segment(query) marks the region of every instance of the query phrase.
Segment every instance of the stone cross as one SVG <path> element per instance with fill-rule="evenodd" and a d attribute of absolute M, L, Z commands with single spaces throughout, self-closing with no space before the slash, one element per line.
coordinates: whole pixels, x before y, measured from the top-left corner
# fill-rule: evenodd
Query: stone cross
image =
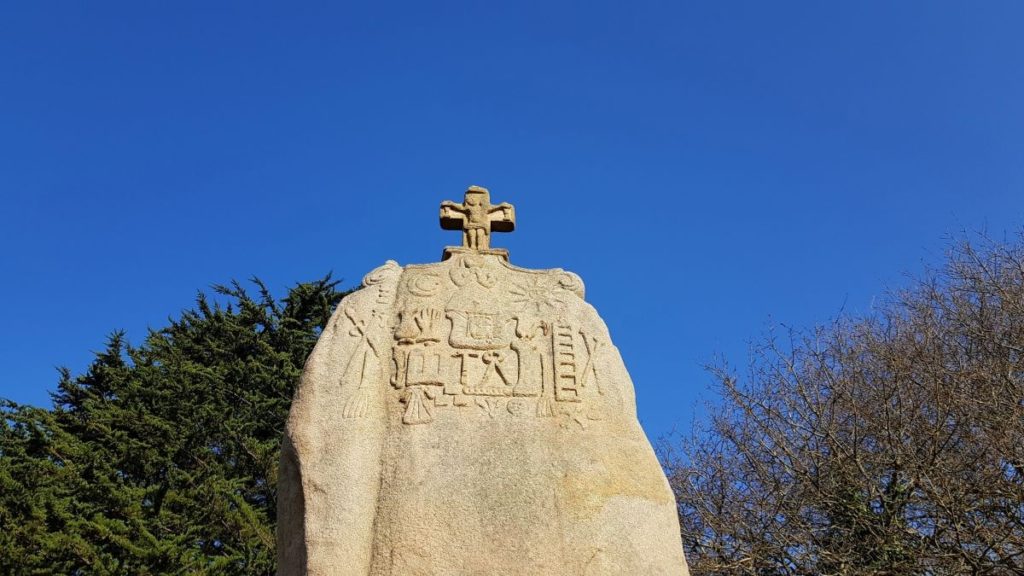
<path fill-rule="evenodd" d="M 515 227 L 515 218 L 514 207 L 508 203 L 491 205 L 489 192 L 485 187 L 471 186 L 466 190 L 464 202 L 460 204 L 449 201 L 442 201 L 440 209 L 440 223 L 443 230 L 463 230 L 463 247 L 475 250 L 486 250 L 490 248 L 490 235 L 491 231 L 502 232 L 512 232 Z"/>

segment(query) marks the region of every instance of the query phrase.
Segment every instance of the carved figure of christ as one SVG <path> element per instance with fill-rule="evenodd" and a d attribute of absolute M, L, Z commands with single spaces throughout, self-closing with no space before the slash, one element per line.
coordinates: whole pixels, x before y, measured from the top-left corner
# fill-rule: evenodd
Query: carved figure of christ
<path fill-rule="evenodd" d="M 460 204 L 449 201 L 442 202 L 440 215 L 441 227 L 447 230 L 463 230 L 463 246 L 475 250 L 490 249 L 490 231 L 505 232 L 513 232 L 515 224 L 514 208 L 510 203 L 491 204 L 488 190 L 482 187 L 472 186 L 466 192 L 464 202 Z"/>

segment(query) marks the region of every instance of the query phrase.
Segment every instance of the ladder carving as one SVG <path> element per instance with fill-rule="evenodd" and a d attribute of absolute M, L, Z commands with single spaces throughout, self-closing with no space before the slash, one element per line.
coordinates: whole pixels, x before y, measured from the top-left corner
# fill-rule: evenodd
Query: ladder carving
<path fill-rule="evenodd" d="M 554 391 L 556 401 L 569 402 L 577 402 L 581 401 L 579 394 L 578 380 L 576 372 L 576 357 L 574 347 L 574 333 L 572 327 L 565 323 L 559 321 L 552 332 L 553 344 L 553 355 L 555 379 Z"/>

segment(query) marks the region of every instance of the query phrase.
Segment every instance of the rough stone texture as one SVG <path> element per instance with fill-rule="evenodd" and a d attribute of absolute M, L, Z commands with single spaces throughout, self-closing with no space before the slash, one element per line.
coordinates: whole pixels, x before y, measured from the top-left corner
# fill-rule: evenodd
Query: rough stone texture
<path fill-rule="evenodd" d="M 488 248 L 489 231 L 461 248 L 449 248 L 442 263 L 401 267 L 390 261 L 365 277 L 362 289 L 344 299 L 310 355 L 290 412 L 282 456 L 278 509 L 279 575 L 381 576 L 504 575 L 514 576 L 617 575 L 687 575 L 673 493 L 637 420 L 632 382 L 602 320 L 586 301 L 580 277 L 562 270 L 528 270 L 509 265 L 505 252 Z M 511 210 L 502 210 L 496 217 L 512 220 Z"/>

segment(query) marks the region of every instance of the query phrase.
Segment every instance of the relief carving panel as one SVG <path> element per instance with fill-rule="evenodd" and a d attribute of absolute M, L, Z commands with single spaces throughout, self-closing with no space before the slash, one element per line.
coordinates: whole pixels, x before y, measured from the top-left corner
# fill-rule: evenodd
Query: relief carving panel
<path fill-rule="evenodd" d="M 457 254 L 440 269 L 411 269 L 401 283 L 393 322 L 390 382 L 404 408 L 402 420 L 406 425 L 429 424 L 442 415 L 477 414 L 492 418 L 553 418 L 586 422 L 583 389 L 597 383 L 591 361 L 600 344 L 598 338 L 586 334 L 568 318 L 566 303 L 582 294 L 582 284 L 575 275 L 561 271 L 524 273 L 502 265 L 497 257 L 474 254 Z"/>

